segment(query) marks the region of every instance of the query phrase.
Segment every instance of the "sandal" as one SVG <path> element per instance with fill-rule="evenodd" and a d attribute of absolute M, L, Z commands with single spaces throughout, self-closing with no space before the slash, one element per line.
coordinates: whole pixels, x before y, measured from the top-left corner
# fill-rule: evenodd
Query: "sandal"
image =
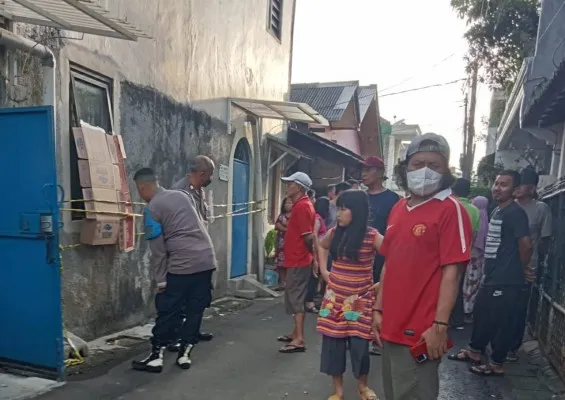
<path fill-rule="evenodd" d="M 332 395 L 327 399 L 330 400 L 343 400 L 343 397 L 341 397 L 336 394 Z"/>
<path fill-rule="evenodd" d="M 313 307 L 308 307 L 306 308 L 306 312 L 310 313 L 317 314 L 319 313 L 319 309 L 315 306 L 311 306 Z"/>
<path fill-rule="evenodd" d="M 474 365 L 480 365 L 480 359 L 476 360 L 470 357 L 469 355 L 470 351 L 466 349 L 462 349 L 457 352 L 458 353 L 448 355 L 448 359 L 453 361 L 464 362 L 468 362 Z"/>
<path fill-rule="evenodd" d="M 280 353 L 287 354 L 299 353 L 303 353 L 307 350 L 305 346 L 295 345 L 290 343 L 280 349 L 279 350 Z"/>
<path fill-rule="evenodd" d="M 500 372 L 494 370 L 492 365 L 490 364 L 485 364 L 481 365 L 475 365 L 470 367 L 470 372 L 477 375 L 484 377 L 495 376 L 501 377 L 505 375 L 504 371 Z"/>
<path fill-rule="evenodd" d="M 292 342 L 293 338 L 289 335 L 284 335 L 277 337 L 277 341 L 279 342 L 288 343 Z"/>
<path fill-rule="evenodd" d="M 378 400 L 378 397 L 374 391 L 368 387 L 365 387 L 365 388 L 359 391 L 359 393 L 361 400 Z"/>

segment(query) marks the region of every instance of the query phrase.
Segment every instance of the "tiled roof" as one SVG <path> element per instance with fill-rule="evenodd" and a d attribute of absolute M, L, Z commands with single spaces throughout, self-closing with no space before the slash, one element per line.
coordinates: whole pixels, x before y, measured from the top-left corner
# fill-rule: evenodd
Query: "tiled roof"
<path fill-rule="evenodd" d="M 360 121 L 363 121 L 366 113 L 371 103 L 376 97 L 377 93 L 377 88 L 375 84 L 370 86 L 363 86 L 359 87 L 358 95 L 359 107 Z"/>
<path fill-rule="evenodd" d="M 351 101 L 359 85 L 359 81 L 350 81 L 348 82 L 312 83 L 296 84 L 291 84 L 291 90 L 290 101 L 295 102 L 306 103 L 325 117 L 328 121 L 333 122 L 340 120 Z"/>

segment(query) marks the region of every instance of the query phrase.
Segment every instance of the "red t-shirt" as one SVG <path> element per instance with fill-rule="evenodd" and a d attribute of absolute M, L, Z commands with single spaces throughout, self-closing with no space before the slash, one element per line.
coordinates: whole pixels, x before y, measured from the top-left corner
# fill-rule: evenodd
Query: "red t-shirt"
<path fill-rule="evenodd" d="M 388 225 L 380 251 L 385 258 L 386 271 L 383 282 L 382 304 L 383 316 L 381 335 L 384 340 L 395 343 L 412 346 L 419 342 L 423 333 L 433 325 L 436 315 L 443 266 L 469 262 L 472 234 L 472 226 L 468 214 L 463 207 L 451 194 L 450 189 L 438 193 L 432 200 L 408 209 L 407 199 L 402 199 L 394 206 L 388 219 Z"/>
<path fill-rule="evenodd" d="M 311 265 L 313 260 L 313 256 L 307 248 L 304 242 L 304 236 L 313 233 L 315 220 L 315 213 L 314 208 L 308 196 L 303 196 L 295 202 L 293 206 L 285 235 L 284 252 L 284 267 L 306 267 Z"/>

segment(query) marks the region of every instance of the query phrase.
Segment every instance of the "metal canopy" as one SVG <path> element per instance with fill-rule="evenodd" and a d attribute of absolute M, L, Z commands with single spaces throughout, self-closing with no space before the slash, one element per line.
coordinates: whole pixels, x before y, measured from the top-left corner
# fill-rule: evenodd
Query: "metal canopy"
<path fill-rule="evenodd" d="M 231 99 L 231 102 L 249 113 L 261 118 L 276 119 L 298 122 L 320 124 L 326 126 L 330 125 L 324 117 L 311 107 L 304 103 L 282 102 L 263 100 L 237 99 Z"/>
<path fill-rule="evenodd" d="M 135 41 L 140 37 L 149 39 L 149 36 L 126 21 L 110 15 L 109 11 L 90 0 L 0 0 L 0 15 L 15 22 L 20 22 L 43 26 L 49 26 L 65 30 Z"/>

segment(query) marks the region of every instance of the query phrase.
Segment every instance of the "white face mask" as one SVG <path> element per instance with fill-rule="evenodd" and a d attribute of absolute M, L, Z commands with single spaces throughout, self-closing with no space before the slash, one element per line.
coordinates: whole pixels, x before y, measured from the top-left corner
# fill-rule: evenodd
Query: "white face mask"
<path fill-rule="evenodd" d="M 426 196 L 437 191 L 440 186 L 443 176 L 443 175 L 427 167 L 426 167 L 413 171 L 407 172 L 407 182 L 408 188 L 414 195 L 421 196 Z"/>

